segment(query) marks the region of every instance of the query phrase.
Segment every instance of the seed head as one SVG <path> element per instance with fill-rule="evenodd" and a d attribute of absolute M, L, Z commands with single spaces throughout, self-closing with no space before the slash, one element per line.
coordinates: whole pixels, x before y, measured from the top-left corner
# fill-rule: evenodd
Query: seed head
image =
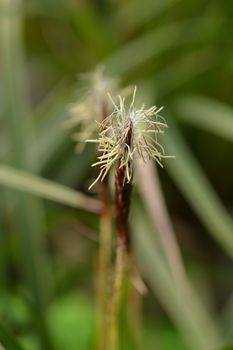
<path fill-rule="evenodd" d="M 105 76 L 103 69 L 103 67 L 98 67 L 95 71 L 90 73 L 84 74 L 81 77 L 84 82 L 86 86 L 86 90 L 78 101 L 72 104 L 70 110 L 70 116 L 69 120 L 65 123 L 67 127 L 72 128 L 78 128 L 78 131 L 75 131 L 72 135 L 72 137 L 77 143 L 76 151 L 81 152 L 85 143 L 86 139 L 93 137 L 96 133 L 98 129 L 95 120 L 99 122 L 102 120 L 102 105 L 108 91 L 117 91 L 117 87 L 118 83 L 116 79 L 110 78 Z"/>
<path fill-rule="evenodd" d="M 99 180 L 103 180 L 111 168 L 117 163 L 120 168 L 124 167 L 125 171 L 125 181 L 130 182 L 132 175 L 132 162 L 134 158 L 141 158 L 145 161 L 147 158 L 154 159 L 162 166 L 161 159 L 166 157 L 164 149 L 158 141 L 158 135 L 162 134 L 167 125 L 164 119 L 158 113 L 163 109 L 153 106 L 147 110 L 143 104 L 139 110 L 135 108 L 136 87 L 135 87 L 129 107 L 127 107 L 125 98 L 118 96 L 119 102 L 116 104 L 109 93 L 109 97 L 114 107 L 113 111 L 102 123 L 98 123 L 99 127 L 99 135 L 98 139 L 90 140 L 86 142 L 94 142 L 98 144 L 98 161 L 91 166 L 99 166 L 100 170 L 98 177 L 92 184 L 90 188 Z"/>

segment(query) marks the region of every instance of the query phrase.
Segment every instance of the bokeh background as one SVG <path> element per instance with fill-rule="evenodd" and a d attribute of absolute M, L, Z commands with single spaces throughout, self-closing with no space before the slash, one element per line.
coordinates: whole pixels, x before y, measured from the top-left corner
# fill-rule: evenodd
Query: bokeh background
<path fill-rule="evenodd" d="M 232 88 L 233 68 L 233 1 L 201 0 L 131 0 L 127 1 L 105 0 L 0 0 L 0 259 L 0 341 L 6 349 L 81 350 L 93 349 L 94 339 L 96 262 L 98 251 L 98 215 L 90 211 L 83 197 L 76 195 L 76 191 L 96 199 L 95 191 L 88 193 L 87 189 L 95 173 L 90 166 L 95 156 L 95 149 L 89 144 L 80 154 L 74 154 L 74 144 L 70 138 L 71 131 L 62 125 L 68 117 L 70 104 L 80 99 L 83 87 L 77 75 L 95 70 L 98 65 L 104 66 L 107 74 L 120 79 L 122 85 L 137 85 L 139 98 L 149 104 L 164 106 L 163 115 L 170 126 L 163 140 L 167 153 L 177 157 L 166 162 L 164 169 L 159 169 L 160 185 L 155 181 L 165 200 L 185 268 L 186 274 L 173 265 L 172 248 L 164 254 L 160 237 L 165 235 L 162 228 L 152 220 L 148 208 L 148 199 L 135 183 L 131 224 L 135 237 L 138 264 L 148 289 L 142 305 L 142 325 L 143 349 L 180 350 L 212 350 L 233 342 L 233 217 L 233 184 L 232 180 L 233 126 Z M 126 334 L 121 349 L 135 349 Z"/>

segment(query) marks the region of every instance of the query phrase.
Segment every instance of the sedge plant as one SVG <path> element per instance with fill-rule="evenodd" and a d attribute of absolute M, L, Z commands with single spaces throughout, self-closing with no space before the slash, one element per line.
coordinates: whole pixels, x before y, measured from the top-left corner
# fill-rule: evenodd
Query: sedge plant
<path fill-rule="evenodd" d="M 117 232 L 117 240 L 115 261 L 114 278 L 108 311 L 107 345 L 107 349 L 114 350 L 118 349 L 119 340 L 118 337 L 119 330 L 118 323 L 118 316 L 120 307 L 123 288 L 123 281 L 125 276 L 132 268 L 132 254 L 130 234 L 128 219 L 130 208 L 130 203 L 132 190 L 133 170 L 133 161 L 136 157 L 146 162 L 146 159 L 153 159 L 162 166 L 162 159 L 166 157 L 164 149 L 158 140 L 158 136 L 163 133 L 167 125 L 165 121 L 159 114 L 162 109 L 154 106 L 147 109 L 143 104 L 138 110 L 135 106 L 136 86 L 132 95 L 131 104 L 127 104 L 128 99 L 118 96 L 118 102 L 114 101 L 110 94 L 108 94 L 110 100 L 113 106 L 113 112 L 102 121 L 99 125 L 99 134 L 97 139 L 88 139 L 87 142 L 95 142 L 98 146 L 98 159 L 92 166 L 99 168 L 99 173 L 97 177 L 90 187 L 94 186 L 99 181 L 103 184 L 109 173 L 114 168 L 115 188 L 115 212 Z"/>
<path fill-rule="evenodd" d="M 72 137 L 77 143 L 76 152 L 82 152 L 86 139 L 96 135 L 98 130 L 97 123 L 103 123 L 109 112 L 110 108 L 109 102 L 106 97 L 108 91 L 117 91 L 118 82 L 114 79 L 109 78 L 104 75 L 103 68 L 99 67 L 94 72 L 84 75 L 84 79 L 87 84 L 87 90 L 83 95 L 81 102 L 73 104 L 70 109 L 70 118 L 66 124 L 70 127 L 74 127 L 78 126 L 79 129 L 73 133 Z M 97 278 L 97 303 L 96 342 L 96 349 L 101 350 L 106 349 L 107 306 L 108 294 L 108 288 L 110 276 L 112 248 L 112 220 L 111 201 L 107 175 L 101 183 L 99 190 L 99 196 L 101 203 L 99 237 L 98 277 Z M 99 149 L 97 154 L 101 156 Z"/>

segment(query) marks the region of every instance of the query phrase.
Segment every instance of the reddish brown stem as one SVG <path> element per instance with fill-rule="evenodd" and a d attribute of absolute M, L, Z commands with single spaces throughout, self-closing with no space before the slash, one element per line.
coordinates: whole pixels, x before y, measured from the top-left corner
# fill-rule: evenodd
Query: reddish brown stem
<path fill-rule="evenodd" d="M 126 167 L 121 165 L 121 160 L 119 160 L 115 180 L 115 187 L 116 215 L 116 219 L 118 231 L 119 238 L 123 243 L 125 247 L 129 252 L 130 248 L 130 234 L 128 224 L 128 218 L 130 206 L 130 200 L 131 196 L 132 188 L 131 182 L 126 181 Z M 132 124 L 125 138 L 125 151 L 127 147 L 131 147 L 132 139 Z M 124 153 L 121 157 L 124 158 Z"/>
<path fill-rule="evenodd" d="M 127 183 L 125 180 L 125 168 L 123 167 L 119 169 L 118 169 L 115 180 L 116 206 L 116 221 L 118 230 L 118 234 L 119 238 L 123 243 L 124 248 L 129 251 L 130 249 L 130 236 L 128 224 L 128 219 L 130 204 L 130 200 L 132 189 L 131 182 Z"/>
<path fill-rule="evenodd" d="M 131 146 L 132 132 L 132 128 L 130 124 L 129 130 L 124 141 L 125 145 L 125 149 L 123 148 L 121 156 L 117 165 L 117 169 L 115 179 L 115 195 L 116 211 L 117 235 L 117 242 L 114 278 L 112 293 L 109 312 L 109 325 L 108 350 L 117 350 L 119 345 L 118 342 L 118 314 L 121 300 L 122 288 L 127 259 L 130 248 L 130 237 L 128 223 L 128 217 L 130 205 L 130 199 L 132 190 L 131 183 L 126 181 L 126 166 L 122 166 L 126 155 L 124 152 L 127 152 L 127 148 Z"/>

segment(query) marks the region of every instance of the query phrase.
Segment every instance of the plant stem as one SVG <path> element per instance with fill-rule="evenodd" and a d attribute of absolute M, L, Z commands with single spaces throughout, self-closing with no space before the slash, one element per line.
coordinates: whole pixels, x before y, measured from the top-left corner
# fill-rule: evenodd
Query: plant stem
<path fill-rule="evenodd" d="M 111 222 L 111 216 L 109 194 L 107 177 L 103 182 L 101 187 L 102 209 L 100 220 L 100 239 L 99 254 L 98 277 L 97 304 L 97 350 L 105 350 L 107 319 L 106 317 L 107 313 L 108 287 L 111 258 L 112 235 Z"/>
<path fill-rule="evenodd" d="M 122 159 L 119 160 L 115 178 L 115 191 L 116 211 L 117 235 L 117 244 L 114 277 L 113 287 L 109 313 L 109 327 L 108 350 L 116 350 L 118 347 L 118 335 L 119 331 L 118 324 L 118 315 L 120 306 L 124 274 L 127 264 L 127 259 L 130 248 L 130 237 L 128 225 L 128 218 L 132 188 L 131 182 L 126 182 L 125 179 L 126 167 L 121 165 L 121 160 L 125 157 L 122 154 Z M 126 135 L 125 144 L 130 147 L 132 135 L 132 128 L 129 128 L 128 134 Z"/>
<path fill-rule="evenodd" d="M 106 345 L 107 314 L 108 296 L 108 286 L 110 270 L 112 247 L 112 222 L 111 203 L 109 190 L 108 177 L 106 177 L 101 183 L 100 195 L 100 199 L 102 203 L 102 207 L 100 219 L 100 235 L 99 258 L 98 269 L 97 312 L 97 350 L 107 350 Z M 102 106 L 102 119 L 104 120 L 107 116 L 107 110 L 105 101 L 103 101 Z"/>
<path fill-rule="evenodd" d="M 133 343 L 136 349 L 142 349 L 142 336 L 141 332 L 142 326 L 142 316 L 141 318 L 142 310 L 142 299 L 145 292 L 145 288 L 143 284 L 143 291 L 139 289 L 139 291 L 131 282 L 133 278 L 139 279 L 139 282 L 142 283 L 140 279 L 141 279 L 132 255 L 130 255 L 129 267 L 128 274 L 128 283 L 127 308 L 127 314 L 128 328 L 133 341 Z"/>
<path fill-rule="evenodd" d="M 131 196 L 132 188 L 131 182 L 127 182 L 125 179 L 126 167 L 121 165 L 121 161 L 119 161 L 116 174 L 115 181 L 115 192 L 116 198 L 115 196 L 116 206 L 116 219 L 118 231 L 118 236 L 122 246 L 128 251 L 130 250 L 130 237 L 128 223 L 128 217 L 130 206 L 130 200 Z M 131 143 L 132 132 L 131 127 L 126 137 L 125 144 L 130 147 Z"/>
<path fill-rule="evenodd" d="M 158 233 L 159 238 L 163 249 L 169 263 L 171 270 L 175 276 L 180 276 L 182 280 L 186 273 L 181 252 L 167 211 L 165 201 L 162 192 L 157 171 L 156 166 L 153 161 L 149 160 L 143 162 L 135 161 L 138 183 L 142 198 L 153 225 Z"/>
<path fill-rule="evenodd" d="M 112 294 L 110 302 L 109 315 L 108 332 L 107 345 L 107 349 L 112 350 L 118 350 L 118 315 L 121 298 L 122 287 L 123 283 L 123 279 L 125 264 L 125 258 L 126 254 L 125 247 L 125 242 L 119 235 L 117 244 L 116 255 L 114 275 L 114 280 L 112 290 Z"/>

